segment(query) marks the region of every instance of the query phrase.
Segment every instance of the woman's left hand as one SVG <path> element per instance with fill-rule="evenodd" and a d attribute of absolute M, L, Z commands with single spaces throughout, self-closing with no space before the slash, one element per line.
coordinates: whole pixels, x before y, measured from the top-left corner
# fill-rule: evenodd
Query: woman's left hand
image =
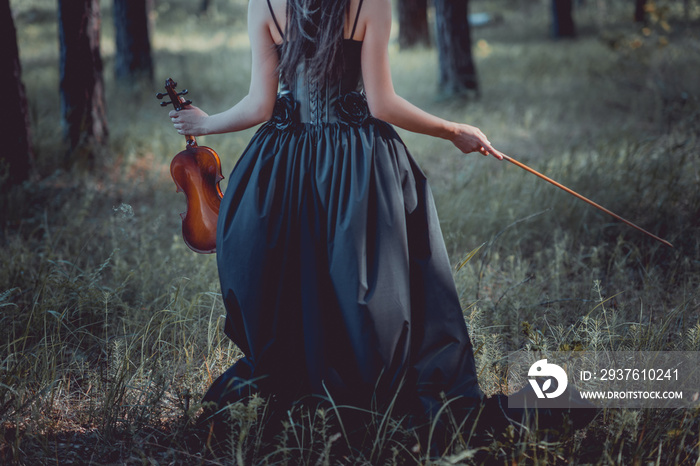
<path fill-rule="evenodd" d="M 177 131 L 180 134 L 188 136 L 198 136 L 208 134 L 207 127 L 207 121 L 209 115 L 197 107 L 189 104 L 188 106 L 179 111 L 175 110 L 170 111 L 169 114 L 174 127 Z"/>

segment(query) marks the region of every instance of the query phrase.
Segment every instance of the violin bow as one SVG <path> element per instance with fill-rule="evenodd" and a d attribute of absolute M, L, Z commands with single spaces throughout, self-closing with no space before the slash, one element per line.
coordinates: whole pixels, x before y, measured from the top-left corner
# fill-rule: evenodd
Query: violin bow
<path fill-rule="evenodd" d="M 667 246 L 673 249 L 673 245 L 669 242 L 651 233 L 600 205 L 596 203 L 567 187 L 557 182 L 522 163 L 504 154 L 501 154 L 504 159 L 525 170 L 548 182 L 572 195 L 604 212 L 618 220 L 636 229 Z"/>

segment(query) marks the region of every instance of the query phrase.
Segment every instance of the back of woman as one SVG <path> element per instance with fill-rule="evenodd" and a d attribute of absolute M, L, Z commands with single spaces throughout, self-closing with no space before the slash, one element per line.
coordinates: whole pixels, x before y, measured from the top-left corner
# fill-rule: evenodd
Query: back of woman
<path fill-rule="evenodd" d="M 391 22 L 390 0 L 268 0 L 264 2 L 252 0 L 249 7 L 249 31 L 254 58 L 250 94 L 230 110 L 211 117 L 197 108 L 171 114 L 176 128 L 185 134 L 233 131 L 265 119 L 234 168 L 221 206 L 217 232 L 217 261 L 223 298 L 227 311 L 225 332 L 246 355 L 216 380 L 204 398 L 219 408 L 257 392 L 269 396 L 280 413 L 304 396 L 381 411 L 388 406 L 426 419 L 437 413 L 444 398 L 460 397 L 469 408 L 481 400 L 472 348 L 454 283 L 428 181 L 390 123 L 410 130 L 447 138 L 465 152 L 475 150 L 501 157 L 477 128 L 437 119 L 396 96 L 390 77 L 387 52 Z"/>
<path fill-rule="evenodd" d="M 426 179 L 389 123 L 371 117 L 364 97 L 359 91 L 361 42 L 352 39 L 356 28 L 342 40 L 336 67 L 313 73 L 314 60 L 305 60 L 318 46 L 313 37 L 306 40 L 298 66 L 285 68 L 285 51 L 312 29 L 299 22 L 305 31 L 283 28 L 295 23 L 288 19 L 282 24 L 270 2 L 270 15 L 280 36 L 281 91 L 271 120 L 258 131 L 236 166 L 222 205 L 217 242 L 222 293 L 228 310 L 227 333 L 244 351 L 247 356 L 226 373 L 206 398 L 222 403 L 237 399 L 242 393 L 221 388 L 233 379 L 256 380 L 256 388 L 268 393 L 285 393 L 292 400 L 304 395 L 332 396 L 337 402 L 369 407 L 372 399 L 389 400 L 402 383 L 410 405 L 432 410 L 439 403 L 441 391 L 480 399 L 471 348 Z"/>
<path fill-rule="evenodd" d="M 275 41 L 279 57 L 280 93 L 282 97 L 291 99 L 295 104 L 292 116 L 296 123 L 331 123 L 339 121 L 351 124 L 359 124 L 359 116 L 367 117 L 369 113 L 362 91 L 361 74 L 361 59 L 362 41 L 358 39 L 357 29 L 363 1 L 340 1 L 335 4 L 327 2 L 288 2 L 281 17 L 275 11 L 272 0 L 268 0 L 271 18 L 274 24 L 274 29 L 278 34 Z M 345 25 L 348 21 L 352 26 L 347 33 Z M 275 2 L 279 5 L 287 2 Z M 305 6 L 298 3 L 310 3 Z"/>

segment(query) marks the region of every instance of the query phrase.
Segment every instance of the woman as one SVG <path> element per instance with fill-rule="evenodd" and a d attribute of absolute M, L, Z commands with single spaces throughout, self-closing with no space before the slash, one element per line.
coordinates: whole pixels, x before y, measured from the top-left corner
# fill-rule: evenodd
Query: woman
<path fill-rule="evenodd" d="M 222 407 L 254 391 L 270 395 L 284 408 L 306 394 L 331 399 L 336 403 L 378 409 L 389 405 L 428 418 L 437 412 L 443 400 L 458 397 L 471 407 L 483 398 L 477 382 L 473 353 L 452 276 L 431 193 L 424 176 L 391 125 L 449 140 L 464 153 L 476 152 L 502 159 L 483 133 L 473 126 L 446 121 L 421 110 L 394 93 L 387 54 L 391 21 L 391 0 L 251 0 L 247 16 L 252 53 L 250 93 L 231 109 L 211 116 L 194 106 L 169 113 L 178 133 L 195 136 L 243 130 L 264 122 L 234 168 L 220 210 L 217 239 L 217 259 L 223 298 L 227 309 L 226 333 L 246 355 L 215 381 L 204 399 Z"/>

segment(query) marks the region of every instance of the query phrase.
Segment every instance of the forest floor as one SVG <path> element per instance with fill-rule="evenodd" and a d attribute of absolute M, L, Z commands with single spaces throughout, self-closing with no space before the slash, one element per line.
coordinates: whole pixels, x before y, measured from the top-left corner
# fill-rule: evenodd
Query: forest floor
<path fill-rule="evenodd" d="M 603 409 L 585 429 L 559 436 L 543 431 L 504 431 L 478 443 L 458 434 L 443 451 L 416 451 L 416 434 L 395 419 L 376 412 L 361 439 L 339 436 L 332 410 L 300 410 L 291 414 L 278 435 L 270 438 L 263 399 L 233 407 L 230 437 L 216 450 L 190 426 L 201 410 L 198 402 L 213 379 L 240 357 L 240 351 L 222 334 L 223 308 L 214 256 L 193 254 L 182 242 L 179 222 L 185 199 L 175 191 L 168 169 L 170 158 L 184 148 L 154 96 L 168 76 L 190 89 L 190 99 L 210 112 L 223 111 L 247 93 L 250 66 L 243 0 L 213 2 L 207 15 L 198 15 L 193 1 L 155 2 L 153 39 L 157 85 L 123 85 L 112 78 L 114 46 L 110 2 L 103 2 L 102 43 L 110 136 L 101 171 L 86 175 L 60 169 L 65 154 L 60 128 L 56 2 L 49 0 L 12 1 L 27 92 L 40 181 L 17 188 L 3 189 L 0 240 L 0 463 L 14 464 L 698 464 L 700 409 Z M 656 1 L 647 26 L 632 24 L 632 2 L 577 2 L 577 38 L 557 42 L 548 37 L 548 1 L 471 0 L 471 10 L 497 14 L 498 22 L 472 31 L 480 95 L 448 100 L 438 98 L 436 51 L 429 49 L 401 50 L 391 43 L 392 71 L 397 92 L 433 114 L 479 126 L 498 148 L 671 242 L 670 249 L 512 165 L 476 155 L 462 156 L 449 142 L 399 131 L 431 182 L 466 319 L 473 340 L 482 389 L 490 396 L 503 390 L 506 356 L 532 351 L 700 351 L 700 85 L 700 6 L 698 2 Z M 226 177 L 254 130 L 198 139 L 220 153 Z"/>

